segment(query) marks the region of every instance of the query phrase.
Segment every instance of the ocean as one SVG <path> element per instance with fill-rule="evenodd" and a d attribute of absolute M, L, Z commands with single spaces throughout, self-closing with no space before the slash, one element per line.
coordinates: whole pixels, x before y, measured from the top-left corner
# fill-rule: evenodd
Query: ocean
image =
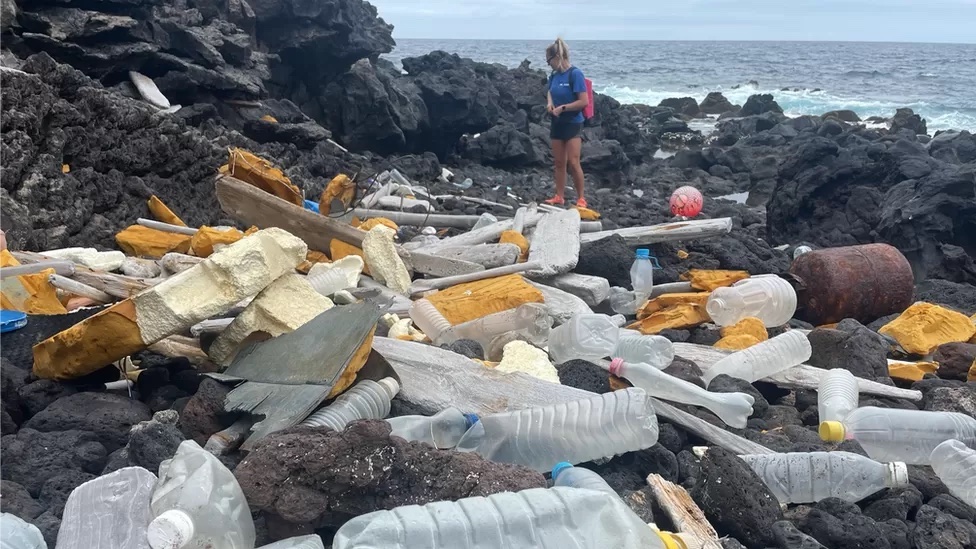
<path fill-rule="evenodd" d="M 691 96 L 701 101 L 709 91 L 720 91 L 734 104 L 743 104 L 750 94 L 771 93 L 787 115 L 820 114 L 832 110 L 851 109 L 863 118 L 874 116 L 891 117 L 898 107 L 909 107 L 926 119 L 929 133 L 947 129 L 976 131 L 976 44 L 862 43 L 830 42 L 745 42 L 569 41 L 572 62 L 593 80 L 595 90 L 625 103 L 656 105 L 665 98 Z M 398 64 L 401 59 L 441 50 L 476 60 L 516 67 L 526 58 L 533 68 L 546 68 L 544 51 L 549 41 L 397 39 L 397 47 L 385 57 Z"/>

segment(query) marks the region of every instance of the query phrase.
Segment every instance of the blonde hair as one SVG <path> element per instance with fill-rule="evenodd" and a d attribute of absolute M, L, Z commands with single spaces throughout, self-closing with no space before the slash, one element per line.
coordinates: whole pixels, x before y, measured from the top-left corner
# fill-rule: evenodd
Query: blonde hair
<path fill-rule="evenodd" d="M 561 38 L 557 38 L 554 43 L 547 47 L 546 52 L 547 59 L 557 58 L 568 64 L 570 59 L 569 54 L 569 49 L 565 42 Z"/>

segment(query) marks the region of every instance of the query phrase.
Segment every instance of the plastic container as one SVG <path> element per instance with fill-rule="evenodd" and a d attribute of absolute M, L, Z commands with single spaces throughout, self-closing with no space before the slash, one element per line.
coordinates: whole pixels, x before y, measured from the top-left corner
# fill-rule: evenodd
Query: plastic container
<path fill-rule="evenodd" d="M 43 537 L 39 529 L 35 526 L 10 513 L 4 512 L 0 514 L 0 549 L 47 549 L 48 546 Z"/>
<path fill-rule="evenodd" d="M 780 503 L 810 503 L 833 497 L 852 502 L 857 502 L 883 489 L 903 487 L 909 484 L 907 466 L 904 462 L 880 463 L 857 453 L 838 452 L 783 453 L 746 455 L 741 456 L 765 483 Z"/>
<path fill-rule="evenodd" d="M 822 378 L 818 386 L 818 410 L 820 422 L 829 421 L 841 421 L 851 412 L 858 407 L 859 399 L 859 391 L 857 379 L 850 371 L 840 368 L 830 369 Z"/>
<path fill-rule="evenodd" d="M 212 454 L 204 450 L 192 440 L 181 442 L 174 457 L 160 464 L 158 485 L 152 495 L 150 506 L 154 518 L 148 527 L 147 538 L 152 549 L 252 549 L 255 545 L 255 530 L 247 501 L 234 475 Z"/>
<path fill-rule="evenodd" d="M 510 309 L 489 315 L 453 326 L 441 331 L 439 336 L 433 341 L 437 345 L 447 344 L 460 339 L 469 339 L 481 343 L 483 347 L 488 345 L 498 336 L 510 331 L 515 331 L 527 335 L 526 339 L 537 344 L 544 344 L 548 339 L 551 332 L 552 321 L 548 313 L 548 308 L 542 303 L 525 303 L 516 308 Z"/>
<path fill-rule="evenodd" d="M 976 450 L 972 446 L 968 447 L 960 441 L 953 439 L 939 444 L 933 451 L 930 458 L 932 468 L 952 494 L 971 507 L 976 508 Z"/>
<path fill-rule="evenodd" d="M 668 549 L 681 547 L 673 542 L 669 546 L 660 534 L 646 525 L 617 498 L 602 492 L 564 487 L 527 489 L 519 492 L 503 492 L 484 497 L 465 498 L 457 501 L 438 501 L 423 506 L 411 505 L 361 515 L 347 522 L 337 531 L 333 543 L 333 549 L 575 549 L 639 548 L 644 549 Z"/>
<path fill-rule="evenodd" d="M 552 479 L 555 486 L 560 486 L 593 490 L 607 493 L 615 497 L 620 497 L 599 474 L 586 468 L 576 467 L 568 462 L 559 462 L 552 470 Z"/>
<path fill-rule="evenodd" d="M 249 434 L 254 421 L 249 417 L 243 417 L 227 428 L 211 435 L 204 447 L 205 450 L 217 456 L 224 455 L 234 450 L 242 444 Z"/>
<path fill-rule="evenodd" d="M 642 303 L 647 300 L 651 293 L 653 288 L 653 266 L 650 259 L 650 250 L 645 248 L 638 248 L 635 253 L 635 259 L 630 270 L 631 283 L 637 303 Z"/>
<path fill-rule="evenodd" d="M 7 333 L 21 329 L 27 325 L 28 321 L 27 314 L 21 311 L 4 309 L 0 311 L 0 333 Z"/>
<path fill-rule="evenodd" d="M 310 535 L 300 536 L 278 541 L 271 544 L 260 547 L 259 549 L 325 549 L 320 536 L 314 534 Z"/>
<path fill-rule="evenodd" d="M 437 341 L 442 338 L 442 334 L 452 327 L 451 323 L 440 312 L 432 303 L 425 299 L 419 299 L 412 304 L 408 312 L 409 317 L 413 320 L 414 324 L 432 341 Z"/>
<path fill-rule="evenodd" d="M 357 256 L 348 256 L 332 263 L 317 263 L 311 267 L 306 278 L 307 282 L 320 294 L 327 297 L 345 289 L 356 287 L 365 264 L 363 260 Z"/>
<path fill-rule="evenodd" d="M 150 501 L 158 480 L 155 474 L 141 467 L 127 467 L 91 480 L 76 487 L 66 501 L 58 534 L 57 549 L 150 549 L 146 533 L 151 520 Z M 3 538 L 8 535 L 4 527 Z M 39 546 L 46 548 L 46 543 Z"/>
<path fill-rule="evenodd" d="M 454 448 L 467 430 L 478 421 L 478 416 L 473 414 L 465 414 L 456 408 L 449 407 L 432 416 L 413 415 L 403 416 L 386 420 L 392 427 L 392 435 L 397 436 L 409 441 L 423 442 L 438 448 L 445 449 Z"/>
<path fill-rule="evenodd" d="M 821 422 L 819 431 L 821 438 L 830 442 L 840 442 L 846 439 L 856 440 L 871 458 L 880 461 L 902 461 L 911 465 L 929 465 L 933 450 L 941 443 L 954 438 L 971 447 L 976 446 L 976 419 L 960 413 L 894 409 L 874 407 L 861 407 L 851 412 L 842 422 L 833 421 Z"/>
<path fill-rule="evenodd" d="M 711 366 L 703 376 L 706 386 L 718 375 L 725 374 L 751 383 L 801 364 L 809 359 L 812 353 L 812 348 L 806 335 L 799 331 L 791 330 L 748 348 L 726 356 Z"/>
<path fill-rule="evenodd" d="M 393 378 L 387 377 L 378 382 L 371 380 L 361 380 L 350 389 L 338 397 L 329 405 L 316 411 L 300 424 L 304 426 L 319 427 L 327 427 L 337 431 L 342 431 L 351 421 L 369 419 L 383 419 L 390 413 L 391 401 L 399 391 L 400 387 L 399 383 Z"/>
<path fill-rule="evenodd" d="M 495 224 L 498 220 L 495 216 L 486 212 L 481 214 L 475 224 L 470 230 L 474 231 L 489 225 Z"/>
<path fill-rule="evenodd" d="M 766 327 L 775 327 L 784 325 L 791 319 L 796 310 L 797 304 L 796 292 L 789 282 L 775 275 L 757 275 L 737 282 L 730 287 L 720 287 L 712 291 L 706 304 L 706 311 L 714 322 L 720 326 L 730 326 L 747 317 L 755 317 L 760 319 Z"/>
<path fill-rule="evenodd" d="M 629 363 L 641 363 L 650 365 L 661 370 L 665 369 L 672 363 L 675 355 L 672 342 L 665 337 L 654 335 L 632 335 L 621 330 L 617 345 L 610 356 L 614 358 L 620 358 Z"/>
<path fill-rule="evenodd" d="M 648 448 L 657 443 L 658 425 L 655 412 L 645 391 L 638 388 L 630 388 L 575 401 L 562 402 L 548 406 L 517 410 L 484 416 L 468 430 L 458 443 L 456 451 L 474 452 L 491 461 L 518 464 L 542 472 L 548 472 L 560 461 L 579 463 Z"/>
<path fill-rule="evenodd" d="M 619 337 L 619 326 L 616 320 L 609 316 L 601 314 L 582 314 L 574 316 L 567 322 L 553 329 L 550 334 L 548 348 L 550 356 L 556 364 L 561 364 L 574 359 L 597 359 L 609 356 L 613 352 L 617 345 Z"/>
<path fill-rule="evenodd" d="M 642 389 L 649 395 L 656 398 L 703 407 L 711 411 L 730 427 L 745 428 L 748 420 L 753 412 L 754 397 L 744 393 L 716 393 L 707 391 L 696 385 L 670 375 L 643 363 L 631 363 L 618 359 L 608 362 L 603 361 L 599 363 L 612 374 L 627 379 L 633 385 Z"/>

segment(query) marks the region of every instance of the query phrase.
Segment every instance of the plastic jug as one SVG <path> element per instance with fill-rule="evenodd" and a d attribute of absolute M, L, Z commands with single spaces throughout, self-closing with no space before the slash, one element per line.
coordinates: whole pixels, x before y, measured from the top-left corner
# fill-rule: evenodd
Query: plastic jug
<path fill-rule="evenodd" d="M 785 280 L 775 275 L 757 275 L 737 282 L 730 287 L 720 287 L 712 291 L 706 304 L 706 311 L 715 323 L 720 326 L 729 326 L 747 317 L 756 317 L 763 321 L 765 327 L 776 327 L 787 323 L 796 311 L 797 297 L 794 288 Z"/>
<path fill-rule="evenodd" d="M 617 498 L 598 491 L 565 487 L 527 489 L 519 492 L 503 492 L 484 497 L 465 498 L 457 501 L 438 501 L 423 506 L 411 505 L 361 515 L 345 523 L 334 536 L 333 549 L 565 549 L 597 549 L 620 548 L 667 549 L 678 545 L 666 545 L 659 534 L 644 523 Z"/>
<path fill-rule="evenodd" d="M 840 368 L 830 369 L 822 378 L 818 386 L 818 412 L 820 421 L 841 421 L 859 405 L 859 390 L 857 380 L 850 371 Z"/>
<path fill-rule="evenodd" d="M 212 454 L 204 450 L 192 440 L 181 443 L 174 457 L 160 464 L 158 484 L 151 498 L 151 511 L 155 517 L 149 525 L 147 535 L 150 547 L 154 549 L 252 549 L 255 545 L 255 531 L 248 504 L 235 476 Z"/>
<path fill-rule="evenodd" d="M 10 513 L 4 512 L 0 514 L 0 549 L 47 549 L 47 545 L 39 529 L 35 526 Z"/>
<path fill-rule="evenodd" d="M 66 502 L 58 535 L 57 549 L 149 549 L 147 530 L 151 520 L 150 501 L 158 480 L 155 474 L 141 467 L 127 467 L 81 484 L 72 491 Z"/>
<path fill-rule="evenodd" d="M 667 368 L 673 361 L 675 355 L 672 342 L 665 337 L 654 335 L 631 335 L 622 329 L 617 345 L 609 356 L 622 359 L 626 362 L 647 364 L 661 370 Z"/>
<path fill-rule="evenodd" d="M 386 420 L 392 427 L 392 435 L 397 436 L 409 441 L 423 442 L 442 449 L 454 448 L 467 430 L 478 421 L 478 416 L 474 414 L 465 414 L 456 408 L 449 407 L 432 416 L 412 415 L 397 417 Z"/>
<path fill-rule="evenodd" d="M 616 348 L 620 334 L 619 322 L 617 318 L 601 314 L 582 314 L 574 316 L 567 322 L 553 329 L 550 334 L 548 348 L 550 356 L 556 364 L 561 364 L 574 359 L 597 359 L 609 356 Z"/>
<path fill-rule="evenodd" d="M 745 455 L 741 456 L 765 483 L 776 498 L 782 503 L 810 503 L 833 497 L 852 502 L 857 502 L 883 489 L 908 486 L 909 482 L 906 464 L 902 462 L 880 463 L 859 454 L 839 452 L 784 453 Z"/>
<path fill-rule="evenodd" d="M 913 465 L 929 465 L 933 450 L 941 443 L 954 438 L 971 447 L 976 446 L 976 419 L 960 413 L 894 409 L 874 407 L 861 407 L 851 412 L 842 422 L 830 421 L 821 423 L 819 431 L 822 439 L 831 442 L 840 442 L 846 439 L 856 440 L 871 458 L 880 461 L 901 461 Z"/>
<path fill-rule="evenodd" d="M 976 449 L 958 440 L 952 439 L 939 444 L 933 451 L 930 458 L 932 468 L 952 494 L 971 507 L 976 508 Z"/>
<path fill-rule="evenodd" d="M 791 330 L 743 350 L 731 354 L 719 360 L 708 369 L 703 376 L 706 385 L 718 375 L 725 374 L 751 383 L 801 364 L 809 359 L 812 353 L 812 348 L 806 335 L 796 330 Z"/>
<path fill-rule="evenodd" d="M 562 402 L 548 406 L 517 410 L 484 416 L 467 431 L 458 443 L 456 451 L 475 452 L 487 459 L 498 462 L 519 464 L 540 472 L 546 472 L 561 461 L 578 463 L 648 448 L 657 443 L 658 425 L 655 412 L 645 391 L 638 388 L 630 388 L 575 401 Z"/>
<path fill-rule="evenodd" d="M 615 358 L 612 362 L 600 361 L 600 364 L 612 374 L 627 379 L 633 385 L 642 389 L 649 395 L 656 398 L 703 407 L 713 412 L 725 423 L 736 428 L 745 428 L 749 417 L 753 412 L 754 397 L 744 393 L 718 393 L 710 392 L 690 382 L 677 378 L 646 364 L 625 362 Z"/>
<path fill-rule="evenodd" d="M 399 391 L 401 385 L 393 378 L 384 378 L 378 382 L 371 380 L 361 380 L 350 389 L 338 397 L 329 405 L 316 411 L 300 424 L 303 426 L 328 427 L 336 431 L 342 431 L 351 421 L 369 419 L 383 419 L 390 413 L 391 401 Z"/>
<path fill-rule="evenodd" d="M 645 248 L 638 248 L 635 253 L 635 259 L 630 270 L 631 283 L 635 296 L 635 300 L 640 304 L 647 300 L 651 294 L 653 287 L 653 266 L 650 259 L 650 250 Z"/>

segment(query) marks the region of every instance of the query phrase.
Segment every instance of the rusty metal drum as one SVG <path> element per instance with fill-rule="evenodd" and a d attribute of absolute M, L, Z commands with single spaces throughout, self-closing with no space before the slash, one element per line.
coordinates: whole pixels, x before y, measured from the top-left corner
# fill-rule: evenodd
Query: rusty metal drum
<path fill-rule="evenodd" d="M 890 245 L 877 243 L 865 245 L 822 249 L 802 254 L 793 262 L 790 271 L 798 298 L 798 307 L 795 317 L 817 326 L 837 322 L 846 318 L 851 318 L 866 324 L 884 316 L 904 311 L 912 302 L 914 294 L 914 276 L 909 262 L 899 250 Z"/>

